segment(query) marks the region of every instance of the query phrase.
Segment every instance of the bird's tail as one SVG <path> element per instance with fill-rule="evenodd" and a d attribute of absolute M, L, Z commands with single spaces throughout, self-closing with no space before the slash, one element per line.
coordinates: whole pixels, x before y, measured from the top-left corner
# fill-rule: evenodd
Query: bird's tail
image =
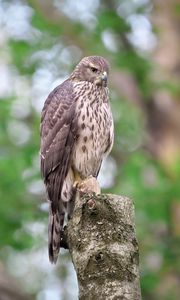
<path fill-rule="evenodd" d="M 61 233 L 63 228 L 64 217 L 64 213 L 62 214 L 60 214 L 58 210 L 54 213 L 53 214 L 50 208 L 49 216 L 48 233 L 48 240 L 49 258 L 50 262 L 55 264 L 57 261 L 58 256 L 60 248 Z"/>

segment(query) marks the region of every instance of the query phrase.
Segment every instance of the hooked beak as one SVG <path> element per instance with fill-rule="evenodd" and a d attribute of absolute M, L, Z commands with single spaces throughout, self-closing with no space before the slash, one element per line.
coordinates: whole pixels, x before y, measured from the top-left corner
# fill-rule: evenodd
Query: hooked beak
<path fill-rule="evenodd" d="M 107 86 L 107 80 L 108 76 L 106 71 L 105 70 L 102 74 L 101 78 L 103 86 Z"/>
<path fill-rule="evenodd" d="M 103 86 L 106 87 L 107 85 L 107 83 L 108 75 L 106 71 L 104 71 L 100 76 L 99 75 L 95 81 L 95 84 L 99 86 Z"/>

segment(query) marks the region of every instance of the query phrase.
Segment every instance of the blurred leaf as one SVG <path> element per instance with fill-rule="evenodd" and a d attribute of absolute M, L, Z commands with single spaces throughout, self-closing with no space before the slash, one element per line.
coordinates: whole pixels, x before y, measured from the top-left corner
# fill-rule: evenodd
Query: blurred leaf
<path fill-rule="evenodd" d="M 31 55 L 33 52 L 33 46 L 28 43 L 24 41 L 20 41 L 10 40 L 9 43 L 9 47 L 10 47 L 12 59 L 14 64 L 22 74 L 32 74 L 35 70 L 35 65 L 31 63 L 29 59 Z"/>
<path fill-rule="evenodd" d="M 99 29 L 104 30 L 108 28 L 108 29 L 112 29 L 113 31 L 118 33 L 118 34 L 131 31 L 130 30 L 130 27 L 123 18 L 117 15 L 115 11 L 109 10 L 103 10 L 105 11 L 101 11 L 98 16 L 98 25 Z"/>

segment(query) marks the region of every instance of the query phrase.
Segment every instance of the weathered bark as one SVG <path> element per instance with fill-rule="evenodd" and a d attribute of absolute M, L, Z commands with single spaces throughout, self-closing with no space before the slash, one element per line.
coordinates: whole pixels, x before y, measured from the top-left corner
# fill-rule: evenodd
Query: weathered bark
<path fill-rule="evenodd" d="M 140 300 L 141 296 L 139 280 L 138 257 L 138 246 L 135 234 L 134 213 L 133 203 L 129 198 L 115 195 L 94 195 L 77 192 L 73 217 L 69 222 L 67 231 L 69 248 L 77 275 L 79 288 L 79 300 L 85 300 L 97 299 L 99 300 L 104 299 Z"/>

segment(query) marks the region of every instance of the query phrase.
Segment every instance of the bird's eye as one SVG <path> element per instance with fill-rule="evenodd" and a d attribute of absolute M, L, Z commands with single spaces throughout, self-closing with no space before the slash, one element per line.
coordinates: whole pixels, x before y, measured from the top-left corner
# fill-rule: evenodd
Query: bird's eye
<path fill-rule="evenodd" d="M 98 69 L 94 67 L 91 67 L 91 70 L 93 73 L 97 73 L 98 71 Z"/>

